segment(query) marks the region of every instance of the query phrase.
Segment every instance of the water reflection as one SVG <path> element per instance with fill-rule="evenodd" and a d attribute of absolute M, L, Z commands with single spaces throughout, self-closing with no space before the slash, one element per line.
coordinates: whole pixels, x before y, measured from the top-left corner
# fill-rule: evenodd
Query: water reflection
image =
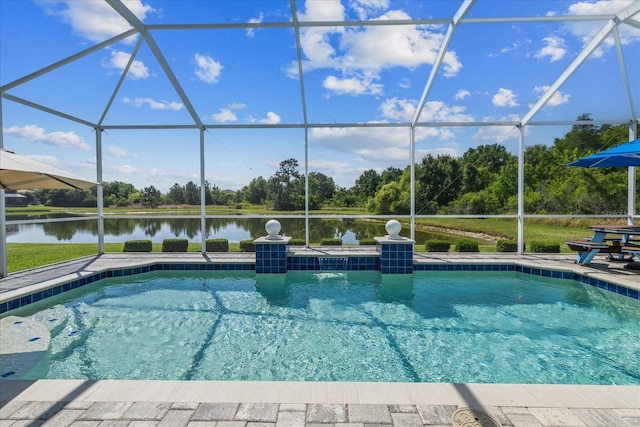
<path fill-rule="evenodd" d="M 200 218 L 153 218 L 131 219 L 112 219 L 106 218 L 104 222 L 105 234 L 105 243 L 121 243 L 127 240 L 148 239 L 158 243 L 167 238 L 186 238 L 194 242 L 200 242 Z M 15 243 L 54 243 L 59 242 L 96 243 L 98 234 L 98 224 L 96 220 L 47 223 L 7 225 L 7 241 Z M 376 221 L 356 219 L 310 219 L 309 224 L 310 242 L 318 242 L 323 238 L 333 237 L 342 239 L 344 244 L 356 244 L 360 239 L 386 235 L 383 221 Z M 223 219 L 206 219 L 206 238 L 225 238 L 232 242 L 257 238 L 266 235 L 264 227 L 266 218 L 223 218 Z M 301 218 L 277 218 L 282 226 L 281 233 L 296 239 L 305 239 L 305 220 Z M 427 239 L 445 239 L 455 242 L 460 236 L 416 231 L 415 241 L 420 245 Z M 410 229 L 403 229 L 401 235 L 409 237 Z M 12 216 L 8 220 L 20 219 Z"/>

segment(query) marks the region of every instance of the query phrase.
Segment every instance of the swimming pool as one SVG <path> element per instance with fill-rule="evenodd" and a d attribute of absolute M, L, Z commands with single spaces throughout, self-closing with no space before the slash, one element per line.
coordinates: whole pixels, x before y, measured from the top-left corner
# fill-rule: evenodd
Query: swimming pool
<path fill-rule="evenodd" d="M 636 300 L 567 279 L 547 278 L 511 271 L 418 272 L 407 276 L 386 276 L 376 272 L 290 272 L 285 275 L 257 275 L 251 272 L 160 271 L 132 276 L 102 280 L 9 313 L 1 322 L 31 351 L 21 351 L 21 366 L 1 366 L 0 373 L 10 378 L 28 378 L 335 381 L 387 381 L 481 383 L 640 384 L 640 304 Z M 3 357 L 3 365 L 17 363 Z"/>

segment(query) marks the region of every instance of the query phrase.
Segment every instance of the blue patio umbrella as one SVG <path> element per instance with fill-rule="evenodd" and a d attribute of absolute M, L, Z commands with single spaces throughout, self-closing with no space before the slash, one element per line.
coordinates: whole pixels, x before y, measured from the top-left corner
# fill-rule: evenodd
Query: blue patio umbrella
<path fill-rule="evenodd" d="M 640 138 L 635 140 L 615 146 L 611 148 L 588 156 L 565 164 L 567 166 L 576 166 L 589 168 L 598 167 L 619 167 L 640 166 Z"/>

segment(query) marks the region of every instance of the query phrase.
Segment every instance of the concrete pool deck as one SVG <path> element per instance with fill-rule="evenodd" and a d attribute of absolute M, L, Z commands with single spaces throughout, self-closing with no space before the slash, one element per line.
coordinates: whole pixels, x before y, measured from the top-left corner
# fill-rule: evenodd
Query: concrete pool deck
<path fill-rule="evenodd" d="M 247 382 L 213 381 L 22 380 L 0 379 L 0 427 L 35 426 L 214 426 L 218 427 L 319 426 L 452 426 L 452 412 L 461 407 L 481 408 L 504 426 L 524 427 L 577 426 L 623 427 L 640 425 L 640 386 L 601 386 L 579 385 L 404 383 Z M 0 280 L 0 301 L 100 271 L 153 263 L 252 262 L 253 254 L 122 254 L 115 253 L 85 258 L 10 275 Z M 575 255 L 553 254 L 448 254 L 415 253 L 415 263 L 433 263 L 490 264 L 510 262 L 530 267 L 576 272 L 640 291 L 640 271 L 622 269 L 621 263 L 608 263 L 604 257 L 598 257 L 590 267 L 575 265 Z M 320 251 L 342 256 L 352 253 L 363 253 L 361 249 L 328 248 Z"/>

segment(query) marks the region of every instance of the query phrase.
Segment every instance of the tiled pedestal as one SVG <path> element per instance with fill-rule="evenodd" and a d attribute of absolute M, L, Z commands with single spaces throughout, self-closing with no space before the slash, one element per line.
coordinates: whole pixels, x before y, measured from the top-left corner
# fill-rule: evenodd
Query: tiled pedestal
<path fill-rule="evenodd" d="M 376 245 L 376 249 L 380 257 L 380 270 L 382 274 L 413 274 L 413 254 L 415 241 L 404 237 L 393 238 L 386 236 L 384 237 L 375 237 Z"/>
<path fill-rule="evenodd" d="M 287 236 L 276 240 L 263 237 L 259 238 L 254 241 L 255 247 L 256 260 L 255 269 L 256 273 L 261 273 L 278 274 L 287 272 L 287 246 L 292 237 Z"/>

